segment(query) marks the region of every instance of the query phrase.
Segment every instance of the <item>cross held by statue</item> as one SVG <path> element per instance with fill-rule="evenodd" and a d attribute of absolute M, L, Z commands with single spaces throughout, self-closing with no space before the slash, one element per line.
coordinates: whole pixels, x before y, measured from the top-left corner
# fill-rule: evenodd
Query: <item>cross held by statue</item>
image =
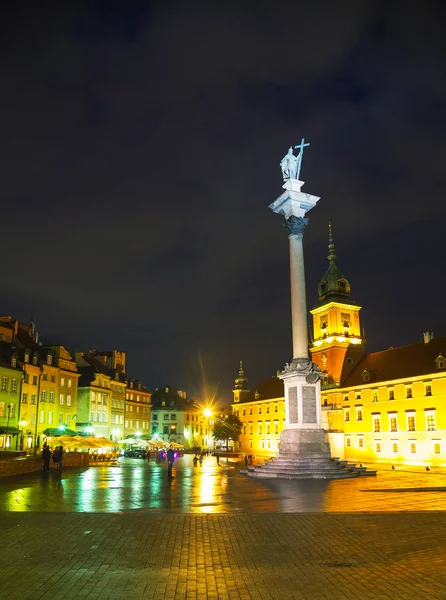
<path fill-rule="evenodd" d="M 298 161 L 297 170 L 297 178 L 299 181 L 300 177 L 300 174 L 302 162 L 303 154 L 304 147 L 310 146 L 310 143 L 305 143 L 305 141 L 303 137 L 300 144 L 301 145 L 297 145 L 296 144 L 295 149 L 299 149 Z"/>

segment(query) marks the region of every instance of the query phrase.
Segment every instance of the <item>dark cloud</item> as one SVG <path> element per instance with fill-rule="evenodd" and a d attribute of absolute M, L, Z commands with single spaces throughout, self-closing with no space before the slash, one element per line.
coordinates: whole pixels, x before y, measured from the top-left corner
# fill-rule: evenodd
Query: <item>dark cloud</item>
<path fill-rule="evenodd" d="M 112 1 L 65 3 L 3 7 L 0 49 L 2 132 L 0 138 L 3 256 L 0 284 L 3 310 L 24 319 L 33 315 L 42 333 L 74 347 L 122 348 L 128 352 L 130 371 L 154 388 L 167 382 L 192 390 L 203 386 L 228 392 L 242 358 L 252 382 L 272 373 L 291 357 L 287 238 L 280 221 L 267 207 L 281 192 L 279 162 L 289 145 L 304 136 L 312 143 L 305 156 L 302 175 L 308 192 L 322 196 L 305 234 L 306 267 L 309 307 L 317 302 L 317 284 L 326 269 L 326 223 L 333 217 L 339 265 L 351 283 L 355 299 L 362 304 L 371 349 L 415 341 L 426 328 L 445 334 L 439 303 L 446 290 L 441 277 L 445 187 L 445 139 L 444 6 L 439 2 L 186 2 Z"/>

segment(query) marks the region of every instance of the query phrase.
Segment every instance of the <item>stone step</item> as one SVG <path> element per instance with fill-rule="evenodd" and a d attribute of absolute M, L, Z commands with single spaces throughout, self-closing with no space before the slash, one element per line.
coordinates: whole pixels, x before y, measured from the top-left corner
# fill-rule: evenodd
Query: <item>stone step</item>
<path fill-rule="evenodd" d="M 288 479 L 292 480 L 303 479 L 346 479 L 359 477 L 358 473 L 341 470 L 336 472 L 331 473 L 314 471 L 307 471 L 303 470 L 292 473 L 287 473 L 278 471 L 276 472 L 265 472 L 257 471 L 248 473 L 248 476 L 261 479 L 274 478 Z"/>

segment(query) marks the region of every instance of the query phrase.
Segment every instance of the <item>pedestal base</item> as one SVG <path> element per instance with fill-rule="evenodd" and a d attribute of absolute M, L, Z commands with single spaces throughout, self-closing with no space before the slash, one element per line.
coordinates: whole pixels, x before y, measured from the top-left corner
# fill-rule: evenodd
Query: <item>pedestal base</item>
<path fill-rule="evenodd" d="M 301 458 L 323 458 L 330 459 L 330 447 L 327 434 L 323 430 L 319 429 L 285 429 L 280 436 L 280 446 L 279 457 L 284 458 L 291 458 L 297 460 Z"/>

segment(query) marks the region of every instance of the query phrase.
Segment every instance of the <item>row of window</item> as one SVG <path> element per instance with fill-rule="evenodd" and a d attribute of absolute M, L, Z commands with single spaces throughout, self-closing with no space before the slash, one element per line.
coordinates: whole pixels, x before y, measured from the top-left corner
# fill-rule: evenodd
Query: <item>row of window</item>
<path fill-rule="evenodd" d="M 54 411 L 50 410 L 47 411 L 42 409 L 39 413 L 39 423 L 42 424 L 47 423 L 51 425 L 55 423 L 54 418 Z M 60 425 L 65 425 L 69 427 L 71 425 L 72 415 L 68 414 L 58 413 L 58 418 L 57 423 Z"/>
<path fill-rule="evenodd" d="M 436 415 L 435 410 L 433 410 L 424 411 L 425 417 L 425 426 L 427 431 L 436 431 Z M 415 411 L 405 411 L 406 423 L 406 427 L 407 431 L 416 431 L 416 418 Z M 389 432 L 398 432 L 398 413 L 392 413 L 388 415 Z M 377 414 L 372 414 L 372 423 L 374 432 L 381 432 L 381 415 Z M 356 421 L 363 421 L 363 413 L 362 408 L 356 407 Z M 350 410 L 344 410 L 344 422 L 350 422 Z"/>
<path fill-rule="evenodd" d="M 405 397 L 408 399 L 413 398 L 413 391 L 411 385 L 405 385 L 406 393 Z M 432 384 L 425 383 L 424 388 L 425 396 L 432 396 Z M 387 388 L 387 400 L 395 400 L 395 390 L 392 388 Z M 372 402 L 378 402 L 379 400 L 378 390 L 372 390 Z M 362 392 L 355 392 L 355 400 L 362 400 Z M 349 402 L 349 395 L 344 395 L 344 402 Z"/>
<path fill-rule="evenodd" d="M 253 407 L 248 407 L 250 408 L 245 408 L 236 410 L 236 415 L 240 417 L 240 412 L 242 409 L 242 415 L 245 416 L 246 414 L 251 415 L 253 415 Z M 271 405 L 267 405 L 265 406 L 259 405 L 257 408 L 257 414 L 263 414 L 263 408 L 265 413 L 266 414 L 270 413 L 270 406 Z M 274 405 L 274 411 L 271 411 L 272 412 L 278 412 L 278 405 L 276 402 Z"/>
<path fill-rule="evenodd" d="M 126 405 L 126 411 L 129 412 L 134 412 L 134 406 L 132 405 Z M 149 408 L 147 407 L 141 407 L 142 408 L 141 412 L 144 414 L 148 414 L 149 412 Z M 136 408 L 135 412 L 138 414 L 140 413 L 140 406 L 136 406 L 135 408 Z"/>
<path fill-rule="evenodd" d="M 163 434 L 171 434 L 176 433 L 176 425 L 163 425 Z M 155 434 L 159 432 L 158 429 L 158 423 L 154 423 L 156 424 L 152 424 L 152 434 Z M 196 428 L 196 432 L 198 435 L 198 425 Z M 191 433 L 193 434 L 193 427 Z"/>
<path fill-rule="evenodd" d="M 125 425 L 126 429 L 133 429 L 133 420 L 125 420 Z M 142 429 L 144 430 L 149 429 L 149 422 L 147 421 L 142 421 Z M 137 430 L 141 429 L 141 422 L 137 419 L 135 422 L 135 429 Z"/>
<path fill-rule="evenodd" d="M 257 435 L 268 434 L 279 434 L 279 421 L 274 421 L 272 424 L 268 421 L 263 422 L 259 421 L 257 423 Z M 245 424 L 243 427 L 243 434 L 247 434 L 252 435 L 254 434 L 254 423 L 250 423 L 246 426 Z M 285 420 L 283 420 L 283 428 L 285 428 Z"/>
<path fill-rule="evenodd" d="M 0 402 L 0 417 L 6 417 L 4 416 L 14 417 L 15 415 L 16 405 L 11 403 L 12 404 L 7 404 L 4 402 Z"/>
<path fill-rule="evenodd" d="M 391 447 L 392 453 L 396 454 L 403 450 L 403 444 L 397 440 L 390 440 Z M 441 440 L 432 440 L 432 450 L 434 454 L 441 454 Z M 411 454 L 417 454 L 417 444 L 416 440 L 410 440 L 406 443 L 408 444 L 408 449 Z M 382 453 L 382 444 L 381 440 L 374 440 L 374 448 L 376 453 Z M 359 448 L 364 448 L 364 439 L 362 436 L 358 436 L 357 440 Z M 350 436 L 346 436 L 346 447 L 352 447 L 352 441 Z"/>
<path fill-rule="evenodd" d="M 4 377 L 2 377 L 1 382 L 1 391 L 6 392 L 17 393 L 17 384 L 18 380 L 14 378 Z"/>

